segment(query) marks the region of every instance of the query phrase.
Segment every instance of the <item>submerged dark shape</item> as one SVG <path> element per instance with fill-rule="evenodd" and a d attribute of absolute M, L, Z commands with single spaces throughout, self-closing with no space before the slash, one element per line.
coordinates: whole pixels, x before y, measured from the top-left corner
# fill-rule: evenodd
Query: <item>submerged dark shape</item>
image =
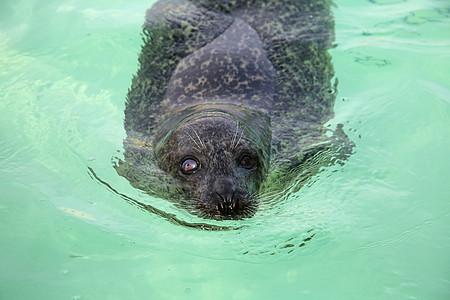
<path fill-rule="evenodd" d="M 128 94 L 125 113 L 125 127 L 128 138 L 124 141 L 125 159 L 116 166 L 117 173 L 129 180 L 132 185 L 151 194 L 176 202 L 192 212 L 208 218 L 231 219 L 253 216 L 261 195 L 288 186 L 302 170 L 312 175 L 321 166 L 333 163 L 350 155 L 352 146 L 340 127 L 334 133 L 322 127 L 333 115 L 336 86 L 331 84 L 334 73 L 328 50 L 334 38 L 334 25 L 329 1 L 278 0 L 268 1 L 245 1 L 171 0 L 157 2 L 147 13 L 144 28 L 144 44 L 139 60 L 140 66 Z M 316 158 L 320 152 L 320 163 Z"/>

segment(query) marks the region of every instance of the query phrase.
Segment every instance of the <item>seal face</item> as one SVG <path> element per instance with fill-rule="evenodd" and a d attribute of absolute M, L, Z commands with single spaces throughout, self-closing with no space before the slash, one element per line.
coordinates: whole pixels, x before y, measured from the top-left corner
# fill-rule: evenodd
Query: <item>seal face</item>
<path fill-rule="evenodd" d="M 234 218 L 238 216 L 248 216 L 253 214 L 257 204 L 254 198 L 267 171 L 267 166 L 269 161 L 268 152 L 261 149 L 261 141 L 253 136 L 249 129 L 228 115 L 213 113 L 204 113 L 186 121 L 179 125 L 166 139 L 156 146 L 155 153 L 158 163 L 164 171 L 187 184 L 189 188 L 190 199 L 196 208 L 203 212 L 203 215 L 210 217 Z"/>
<path fill-rule="evenodd" d="M 144 44 L 139 59 L 140 67 L 128 93 L 125 114 L 125 128 L 128 136 L 124 143 L 124 159 L 115 167 L 118 173 L 129 180 L 132 185 L 153 195 L 173 201 L 205 217 L 227 219 L 249 217 L 255 213 L 261 193 L 281 190 L 296 180 L 296 174 L 306 169 L 311 176 L 322 165 L 315 160 L 311 167 L 306 164 L 317 152 L 333 153 L 332 148 L 343 154 L 351 152 L 345 134 L 324 129 L 322 125 L 332 117 L 336 86 L 332 87 L 330 82 L 334 74 L 328 50 L 333 40 L 333 21 L 328 0 L 311 1 L 307 0 L 239 1 L 188 0 L 165 0 L 156 2 L 147 12 L 144 28 Z M 337 162 L 334 156 L 326 160 L 320 155 L 325 164 Z"/>

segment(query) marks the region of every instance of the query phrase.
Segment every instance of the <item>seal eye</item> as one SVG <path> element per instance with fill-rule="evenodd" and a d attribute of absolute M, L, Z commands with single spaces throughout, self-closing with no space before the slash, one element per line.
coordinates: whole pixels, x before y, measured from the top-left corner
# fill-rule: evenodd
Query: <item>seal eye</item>
<path fill-rule="evenodd" d="M 247 154 L 245 154 L 241 156 L 239 163 L 241 167 L 247 169 L 251 169 L 255 167 L 255 164 L 254 159 Z"/>
<path fill-rule="evenodd" d="M 188 175 L 192 174 L 198 169 L 198 165 L 197 161 L 191 158 L 188 158 L 184 160 L 181 166 L 181 172 Z"/>

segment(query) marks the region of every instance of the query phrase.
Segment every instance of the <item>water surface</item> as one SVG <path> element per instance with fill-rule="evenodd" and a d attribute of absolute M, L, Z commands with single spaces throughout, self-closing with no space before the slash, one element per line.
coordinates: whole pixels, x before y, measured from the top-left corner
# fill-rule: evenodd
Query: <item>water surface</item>
<path fill-rule="evenodd" d="M 297 193 L 287 193 L 281 201 L 265 203 L 254 218 L 241 221 L 226 221 L 213 224 L 240 229 L 228 231 L 206 231 L 175 224 L 170 220 L 131 204 L 120 195 L 141 201 L 191 224 L 203 221 L 161 199 L 154 199 L 135 189 L 114 171 L 111 160 L 122 153 L 124 99 L 137 65 L 141 42 L 140 30 L 146 9 L 152 4 L 147 1 L 79 1 L 75 2 L 20 0 L 1 2 L 0 7 L 0 222 L 0 299 L 309 299 L 448 299 L 450 295 L 449 217 L 450 139 L 450 9 L 447 1 L 389 0 L 356 1 L 342 0 L 336 2 L 336 47 L 331 52 L 339 81 L 339 89 L 335 107 L 336 117 L 329 122 L 332 127 L 341 122 L 356 146 L 356 152 L 345 165 L 326 168 Z"/>

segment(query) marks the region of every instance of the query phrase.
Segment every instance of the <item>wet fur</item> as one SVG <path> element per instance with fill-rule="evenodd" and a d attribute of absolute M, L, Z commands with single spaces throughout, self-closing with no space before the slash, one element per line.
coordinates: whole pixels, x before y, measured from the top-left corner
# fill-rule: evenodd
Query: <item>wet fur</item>
<path fill-rule="evenodd" d="M 129 91 L 125 113 L 125 128 L 128 136 L 124 143 L 124 159 L 116 167 L 118 173 L 128 179 L 132 185 L 149 193 L 179 203 L 189 210 L 202 216 L 216 218 L 239 218 L 254 215 L 258 202 L 269 196 L 278 194 L 296 178 L 292 170 L 318 169 L 321 164 L 307 165 L 317 153 L 330 153 L 330 159 L 324 159 L 322 165 L 333 163 L 349 155 L 352 146 L 341 129 L 331 134 L 322 125 L 332 117 L 337 82 L 331 83 L 334 73 L 328 51 L 334 38 L 333 21 L 329 1 L 280 0 L 266 1 L 201 1 L 170 0 L 157 2 L 147 13 L 144 29 L 144 45 L 139 59 L 140 67 Z M 182 159 L 195 155 L 202 166 L 194 174 L 186 175 L 179 171 Z M 250 171 L 242 169 L 238 161 L 243 153 L 248 153 L 256 162 L 256 168 Z"/>

